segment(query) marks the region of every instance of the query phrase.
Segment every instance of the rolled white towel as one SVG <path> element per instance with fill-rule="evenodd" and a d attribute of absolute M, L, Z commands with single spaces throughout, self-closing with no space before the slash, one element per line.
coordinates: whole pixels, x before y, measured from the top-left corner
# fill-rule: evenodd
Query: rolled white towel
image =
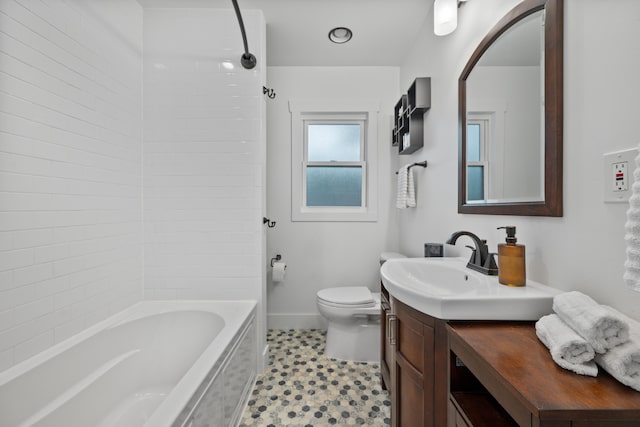
<path fill-rule="evenodd" d="M 549 349 L 554 362 L 563 368 L 582 375 L 596 376 L 598 371 L 596 364 L 593 360 L 595 353 L 591 345 L 565 323 L 555 314 L 550 314 L 539 319 L 535 324 L 536 334 L 542 343 Z"/>
<path fill-rule="evenodd" d="M 553 309 L 563 321 L 587 341 L 597 353 L 602 353 L 629 340 L 629 325 L 605 307 L 595 302 L 592 298 L 578 291 L 573 291 L 555 295 L 553 302 Z"/>
<path fill-rule="evenodd" d="M 596 355 L 595 361 L 606 371 L 619 381 L 624 384 L 640 392 L 640 322 L 634 320 L 612 308 L 604 306 L 609 310 L 629 324 L 629 330 L 630 340 L 609 350 L 603 354 Z"/>
<path fill-rule="evenodd" d="M 564 322 L 560 318 L 557 314 L 550 314 L 543 317 L 536 322 L 536 334 L 545 345 L 555 354 L 559 357 L 573 363 L 581 363 L 593 360 L 595 353 L 591 345 Z"/>

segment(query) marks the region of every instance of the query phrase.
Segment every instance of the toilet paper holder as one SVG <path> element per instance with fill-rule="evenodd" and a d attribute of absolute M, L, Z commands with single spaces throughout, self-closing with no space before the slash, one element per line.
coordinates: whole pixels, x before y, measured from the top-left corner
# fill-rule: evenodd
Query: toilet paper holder
<path fill-rule="evenodd" d="M 278 254 L 273 258 L 271 258 L 270 264 L 273 269 L 273 267 L 275 262 L 280 261 L 282 258 L 283 257 L 279 254 Z"/>

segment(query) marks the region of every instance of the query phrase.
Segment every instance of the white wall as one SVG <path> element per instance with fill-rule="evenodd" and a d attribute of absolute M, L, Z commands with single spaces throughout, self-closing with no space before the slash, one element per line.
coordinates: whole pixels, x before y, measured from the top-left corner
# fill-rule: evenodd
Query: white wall
<path fill-rule="evenodd" d="M 483 36 L 510 8 L 517 4 L 517 0 L 468 1 L 460 10 L 458 30 L 448 37 L 435 38 L 430 25 L 426 25 L 401 72 L 401 83 L 405 84 L 418 75 L 432 75 L 432 107 L 426 122 L 426 147 L 412 156 L 417 160 L 428 159 L 429 167 L 419 181 L 418 208 L 399 213 L 398 229 L 401 236 L 401 250 L 416 256 L 421 255 L 423 241 L 444 241 L 452 231 L 467 229 L 487 239 L 491 248 L 503 240 L 503 231 L 494 230 L 499 225 L 512 224 L 517 226 L 519 241 L 527 246 L 528 278 L 565 290 L 579 290 L 640 319 L 640 294 L 626 288 L 622 279 L 625 256 L 624 227 L 628 205 L 602 203 L 602 153 L 638 146 L 639 141 L 636 121 L 637 103 L 640 85 L 635 72 L 640 66 L 640 55 L 630 54 L 637 51 L 637 41 L 640 36 L 640 2 L 633 0 L 606 2 L 595 0 L 565 0 L 564 129 L 564 218 L 546 218 L 469 215 L 457 215 L 457 80 L 467 60 Z M 447 59 L 434 62 L 433 57 Z"/>
<path fill-rule="evenodd" d="M 243 11 L 250 49 L 259 60 L 255 69 L 246 71 L 239 63 L 243 44 L 233 10 L 197 9 L 177 9 L 144 9 L 144 111 L 145 115 L 144 158 L 145 280 L 145 296 L 149 298 L 169 298 L 254 299 L 260 302 L 260 338 L 263 346 L 265 337 L 263 270 L 266 264 L 264 252 L 264 228 L 262 224 L 265 156 L 264 101 L 262 90 L 265 74 L 265 27 L 261 12 Z M 220 64 L 224 61 L 232 61 L 236 68 L 228 71 Z"/>
<path fill-rule="evenodd" d="M 278 96 L 267 103 L 268 135 L 268 169 L 267 212 L 269 217 L 277 222 L 276 227 L 268 230 L 267 255 L 268 259 L 280 253 L 287 264 L 287 275 L 284 282 L 273 284 L 268 273 L 268 326 L 277 328 L 322 327 L 315 303 L 317 291 L 323 288 L 341 286 L 367 286 L 374 290 L 379 290 L 378 262 L 380 251 L 395 249 L 397 242 L 390 227 L 394 213 L 390 188 L 395 179 L 394 170 L 390 168 L 391 153 L 398 150 L 390 144 L 392 111 L 400 92 L 398 88 L 399 70 L 393 67 L 268 67 L 267 74 L 269 87 L 274 88 Z M 378 191 L 378 220 L 374 222 L 291 222 L 291 116 L 287 102 L 291 99 L 376 99 L 380 100 L 378 155 L 379 186 Z"/>
<path fill-rule="evenodd" d="M 141 149 L 142 145 L 142 10 L 134 0 L 101 1 L 95 0 L 57 2 L 53 8 L 44 2 L 28 0 L 2 0 L 0 7 L 0 370 L 7 368 L 129 305 L 142 297 Z"/>

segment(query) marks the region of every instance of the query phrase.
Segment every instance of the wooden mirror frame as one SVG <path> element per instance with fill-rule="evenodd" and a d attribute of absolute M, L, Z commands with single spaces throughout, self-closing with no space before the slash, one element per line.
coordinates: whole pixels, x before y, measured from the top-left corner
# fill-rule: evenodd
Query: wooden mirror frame
<path fill-rule="evenodd" d="M 561 217 L 563 213 L 563 35 L 563 0 L 525 0 L 514 8 L 498 22 L 484 38 L 474 52 L 465 67 L 459 79 L 459 105 L 458 180 L 458 212 L 469 214 L 541 216 Z M 467 125 L 466 80 L 481 57 L 496 40 L 516 23 L 539 10 L 545 10 L 545 81 L 545 92 L 544 189 L 544 201 L 505 203 L 485 203 L 481 204 L 467 203 L 466 184 L 467 180 L 466 165 L 466 129 Z"/>

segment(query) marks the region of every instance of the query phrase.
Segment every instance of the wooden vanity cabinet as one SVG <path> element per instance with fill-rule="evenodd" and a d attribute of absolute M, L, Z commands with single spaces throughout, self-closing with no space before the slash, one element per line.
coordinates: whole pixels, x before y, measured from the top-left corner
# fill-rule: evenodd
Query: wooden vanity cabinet
<path fill-rule="evenodd" d="M 447 364 L 448 352 L 446 322 L 424 314 L 391 297 L 393 319 L 390 323 L 390 335 L 395 346 L 390 372 L 391 376 L 392 427 L 440 427 L 446 425 L 448 387 Z"/>
<path fill-rule="evenodd" d="M 394 344 L 391 340 L 390 331 L 392 330 L 391 326 L 395 321 L 395 315 L 394 315 L 391 307 L 389 294 L 385 287 L 381 284 L 381 325 L 380 330 L 381 334 L 380 339 L 380 358 L 381 380 L 381 385 L 384 390 L 391 390 L 391 369 L 393 366 L 393 360 Z"/>
<path fill-rule="evenodd" d="M 550 357 L 549 352 L 536 336 L 533 322 L 487 321 L 470 322 L 441 320 L 422 313 L 394 298 L 383 288 L 383 314 L 382 375 L 391 398 L 391 418 L 393 427 L 606 427 L 640 427 L 640 393 L 621 384 L 601 369 L 595 378 L 578 375 L 557 366 Z"/>
<path fill-rule="evenodd" d="M 537 339 L 533 323 L 524 322 L 476 323 L 453 323 L 449 324 L 450 366 L 449 427 L 517 426 L 536 427 L 623 427 L 640 426 L 640 393 L 621 384 L 601 369 L 595 378 L 575 374 L 556 366 L 543 344 Z"/>

